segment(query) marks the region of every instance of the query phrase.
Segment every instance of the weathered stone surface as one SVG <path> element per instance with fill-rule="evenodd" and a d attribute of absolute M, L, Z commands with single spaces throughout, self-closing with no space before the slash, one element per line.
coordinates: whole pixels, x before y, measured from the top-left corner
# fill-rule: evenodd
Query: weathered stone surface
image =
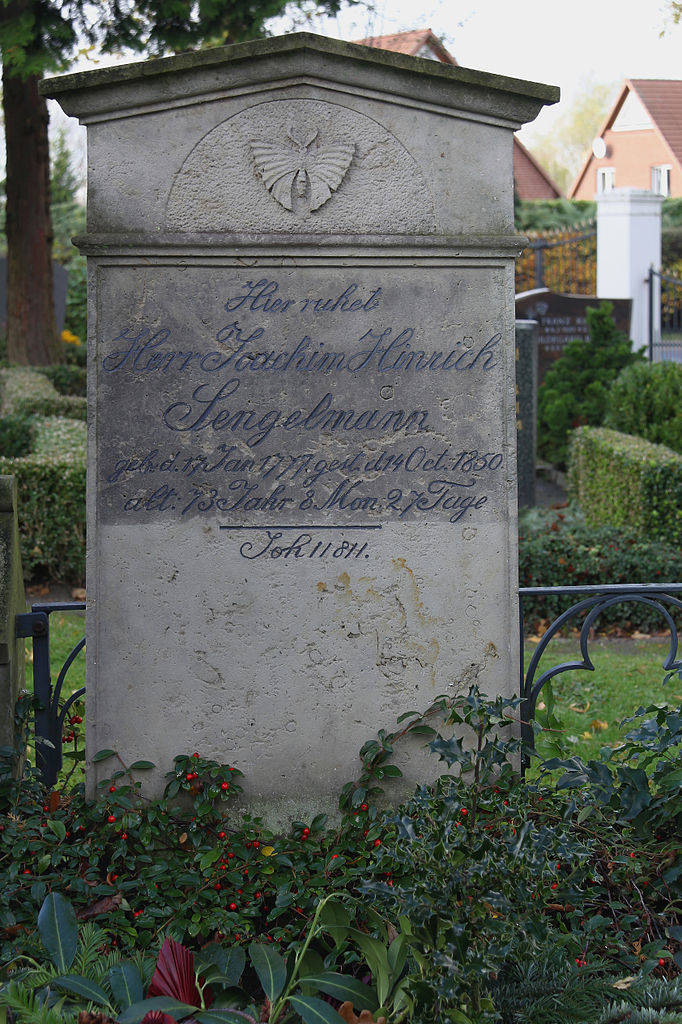
<path fill-rule="evenodd" d="M 356 771 L 359 746 L 379 728 L 392 728 L 401 711 L 426 708 L 436 696 L 476 681 L 491 693 L 516 691 L 516 506 L 513 270 L 512 129 L 556 95 L 549 89 L 303 35 L 223 50 L 218 57 L 181 58 L 48 84 L 47 89 L 90 125 L 89 232 L 81 244 L 89 256 L 91 306 L 88 683 L 88 752 L 113 746 L 127 762 L 144 754 L 166 769 L 174 753 L 196 749 L 238 765 L 245 772 L 247 793 L 270 818 L 328 803 Z"/>

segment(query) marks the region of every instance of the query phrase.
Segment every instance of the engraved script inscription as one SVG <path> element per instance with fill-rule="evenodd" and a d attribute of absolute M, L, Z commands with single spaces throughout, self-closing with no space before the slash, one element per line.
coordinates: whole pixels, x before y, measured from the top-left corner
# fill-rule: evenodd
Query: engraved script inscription
<path fill-rule="evenodd" d="M 459 272 L 446 268 L 427 280 L 422 268 L 405 268 L 396 281 L 372 267 L 348 269 L 218 269 L 209 275 L 182 269 L 145 271 L 145 301 L 131 318 L 129 294 L 112 270 L 110 307 L 118 312 L 101 343 L 98 367 L 104 414 L 101 429 L 108 442 L 99 484 L 102 515 L 110 522 L 213 520 L 246 559 L 280 560 L 370 558 L 373 535 L 389 525 L 462 524 L 496 518 L 504 504 L 508 455 L 500 423 L 500 381 L 504 366 L 503 323 L 499 313 L 481 317 L 470 280 L 474 274 L 486 283 L 497 270 Z"/>
<path fill-rule="evenodd" d="M 319 143 L 319 131 L 315 129 L 306 129 L 291 125 L 288 132 L 288 142 L 251 141 L 251 149 L 257 171 L 271 195 L 286 209 L 305 216 L 316 210 L 330 199 L 332 194 L 341 184 L 351 164 L 355 149 L 355 143 L 341 140 L 334 140 L 324 144 Z"/>

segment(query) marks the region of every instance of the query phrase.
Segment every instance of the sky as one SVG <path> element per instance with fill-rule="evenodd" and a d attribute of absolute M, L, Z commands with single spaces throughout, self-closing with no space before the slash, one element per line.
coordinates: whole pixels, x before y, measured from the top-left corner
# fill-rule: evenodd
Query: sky
<path fill-rule="evenodd" d="M 348 8 L 335 18 L 316 18 L 307 28 L 337 38 L 354 39 L 428 27 L 442 39 L 459 64 L 468 67 L 560 86 L 563 97 L 558 105 L 543 110 L 534 123 L 521 130 L 520 137 L 532 150 L 533 139 L 550 131 L 558 116 L 592 83 L 613 83 L 614 97 L 625 77 L 682 79 L 682 24 L 673 26 L 666 14 L 666 0 L 628 0 L 619 4 L 596 0 L 457 0 L 374 0 L 373 12 L 360 5 Z M 68 134 L 74 146 L 83 153 L 83 134 L 72 121 Z M 51 101 L 50 107 L 54 125 L 63 124 L 66 119 Z M 271 24 L 275 34 L 291 29 L 290 23 L 281 19 Z M 90 62 L 77 66 L 80 71 L 97 65 Z"/>

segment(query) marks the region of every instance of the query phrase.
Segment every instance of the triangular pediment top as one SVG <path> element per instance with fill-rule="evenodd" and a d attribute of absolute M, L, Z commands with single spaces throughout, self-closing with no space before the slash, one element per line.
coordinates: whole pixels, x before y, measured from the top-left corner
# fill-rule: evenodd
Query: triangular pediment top
<path fill-rule="evenodd" d="M 214 87 L 220 79 L 228 89 L 235 74 L 243 75 L 245 66 L 250 63 L 249 75 L 252 80 L 268 80 L 275 61 L 285 73 L 293 74 L 297 64 L 302 75 L 346 81 L 349 86 L 371 87 L 374 79 L 377 87 L 409 96 L 422 92 L 426 102 L 473 109 L 493 117 L 498 107 L 501 118 L 523 123 L 535 116 L 543 105 L 558 102 L 560 90 L 556 87 L 441 63 L 427 58 L 413 57 L 304 32 L 179 54 L 174 56 L 50 78 L 41 83 L 41 93 L 58 100 L 66 111 L 88 119 L 100 109 L 110 109 L 112 94 L 122 110 L 147 102 L 173 102 L 173 77 L 183 85 L 178 87 L 186 101 L 188 76 L 195 76 L 199 91 L 205 91 L 209 77 Z"/>
<path fill-rule="evenodd" d="M 629 91 L 611 126 L 611 130 L 615 132 L 654 129 L 654 123 L 639 97 L 633 91 Z"/>

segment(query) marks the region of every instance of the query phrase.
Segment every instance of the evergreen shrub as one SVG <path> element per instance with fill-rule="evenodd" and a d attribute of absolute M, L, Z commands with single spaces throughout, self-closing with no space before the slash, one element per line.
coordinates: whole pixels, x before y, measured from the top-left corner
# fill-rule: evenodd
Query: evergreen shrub
<path fill-rule="evenodd" d="M 571 443 L 569 473 L 569 493 L 580 506 L 587 522 L 591 526 L 607 525 L 629 529 L 640 538 L 665 542 L 682 548 L 682 518 L 679 513 L 682 502 L 682 456 L 662 445 L 655 445 L 641 438 L 607 429 L 582 427 L 574 432 Z"/>
<path fill-rule="evenodd" d="M 0 417 L 37 415 L 42 416 L 62 416 L 81 419 L 86 419 L 86 399 L 79 396 L 60 394 L 45 374 L 34 368 L 13 366 L 0 370 Z"/>
<path fill-rule="evenodd" d="M 634 531 L 611 525 L 589 526 L 578 509 L 571 507 L 559 511 L 532 509 L 520 513 L 519 526 L 519 579 L 521 587 L 564 587 L 587 585 L 682 582 L 682 552 L 679 548 L 660 541 L 639 537 Z M 647 605 L 636 603 L 616 604 L 603 612 L 597 624 L 598 629 L 611 628 L 649 632 L 661 629 L 664 625 L 659 613 Z M 538 621 L 555 618 L 577 601 L 576 596 L 547 596 L 543 597 L 524 597 L 525 630 L 534 631 Z"/>
<path fill-rule="evenodd" d="M 568 436 L 571 430 L 582 425 L 598 426 L 602 424 L 610 387 L 620 372 L 628 365 L 643 360 L 642 354 L 632 352 L 629 338 L 617 329 L 612 318 L 613 308 L 609 302 L 602 302 L 598 308 L 587 308 L 586 313 L 590 337 L 586 339 L 575 339 L 569 342 L 560 358 L 553 363 L 538 391 L 538 451 L 541 456 L 557 466 L 566 466 L 568 452 Z"/>
<path fill-rule="evenodd" d="M 86 368 L 80 365 L 65 363 L 55 364 L 55 365 L 38 368 L 40 373 L 47 377 L 61 395 L 86 397 Z"/>
<path fill-rule="evenodd" d="M 25 455 L 31 450 L 32 438 L 32 427 L 33 421 L 32 417 L 24 415 L 14 415 L 0 418 L 0 456 L 14 458 Z"/>
<path fill-rule="evenodd" d="M 624 369 L 613 384 L 608 395 L 604 425 L 620 432 L 642 437 L 654 443 L 666 445 L 678 453 L 682 453 L 682 365 L 671 363 L 656 364 L 638 363 Z"/>
<path fill-rule="evenodd" d="M 36 443 L 41 450 L 19 458 L 0 457 L 0 475 L 15 475 L 18 488 L 18 515 L 24 573 L 27 579 L 39 577 L 81 585 L 85 576 L 85 507 L 86 463 L 82 432 L 83 424 L 77 421 L 57 420 L 41 424 L 37 431 Z"/>

